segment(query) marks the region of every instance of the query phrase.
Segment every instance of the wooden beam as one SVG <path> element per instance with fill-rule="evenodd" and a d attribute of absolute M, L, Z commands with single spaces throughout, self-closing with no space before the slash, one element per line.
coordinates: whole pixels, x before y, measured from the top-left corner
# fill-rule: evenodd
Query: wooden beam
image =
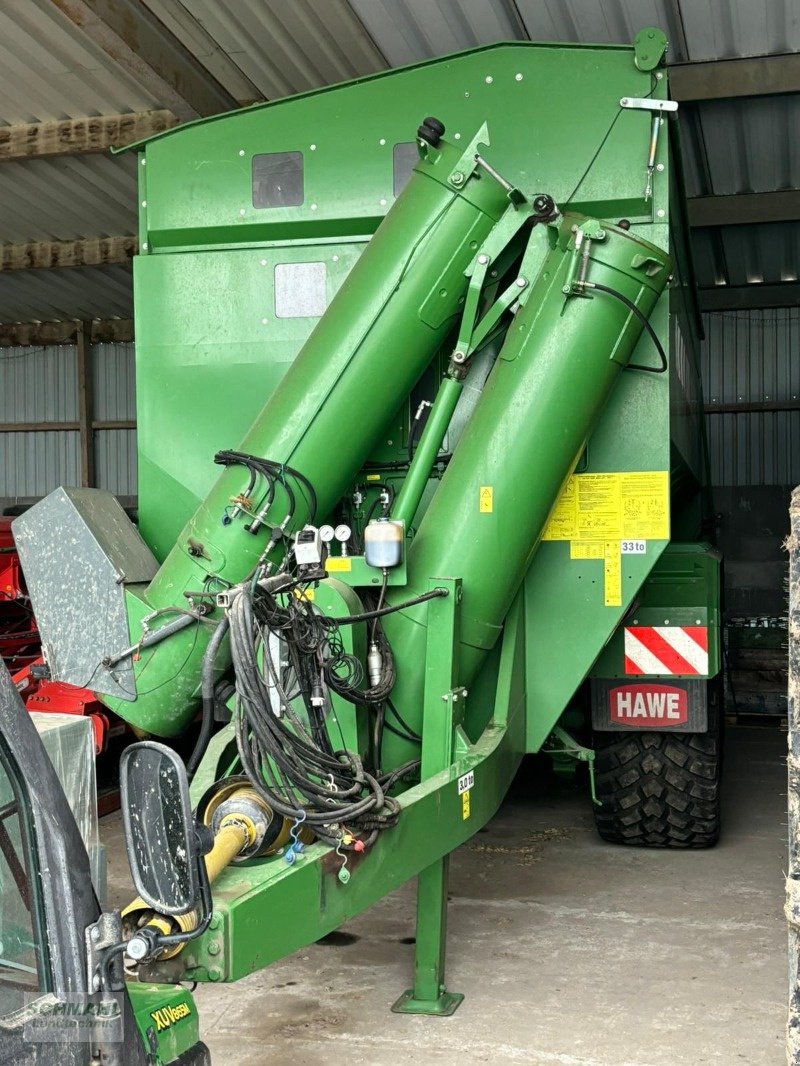
<path fill-rule="evenodd" d="M 800 189 L 789 189 L 770 192 L 695 197 L 688 200 L 688 213 L 690 225 L 694 228 L 795 221 L 800 220 Z"/>
<path fill-rule="evenodd" d="M 172 128 L 179 122 L 176 116 L 168 110 L 153 111 L 75 119 L 0 127 L 0 161 L 7 161 L 105 152 L 114 147 L 121 147 Z"/>
<path fill-rule="evenodd" d="M 755 283 L 739 286 L 717 286 L 698 289 L 698 300 L 701 311 L 711 312 L 716 311 L 761 309 L 800 306 L 800 282 L 787 282 L 778 284 L 759 284 Z"/>
<path fill-rule="evenodd" d="M 75 431 L 79 430 L 79 423 L 76 421 L 59 421 L 57 422 L 14 422 L 0 423 L 0 433 L 54 432 Z"/>
<path fill-rule="evenodd" d="M 144 88 L 153 97 L 182 120 L 211 115 L 237 107 L 238 102 L 210 73 L 189 50 L 147 7 L 141 0 L 50 0 L 56 7 L 117 65 Z"/>
<path fill-rule="evenodd" d="M 8 422 L 0 423 L 0 433 L 54 432 L 75 431 L 80 430 L 80 423 L 76 421 L 58 421 L 56 422 Z M 92 429 L 96 431 L 117 430 L 135 430 L 137 426 L 136 420 L 93 420 L 91 424 Z"/>
<path fill-rule="evenodd" d="M 732 413 L 737 414 L 764 413 L 771 413 L 800 410 L 800 400 L 785 400 L 783 401 L 769 401 L 706 403 L 704 407 L 704 413 L 711 415 Z"/>
<path fill-rule="evenodd" d="M 138 251 L 138 239 L 132 236 L 113 237 L 0 245 L 0 273 L 30 269 L 88 267 L 127 264 Z"/>
<path fill-rule="evenodd" d="M 61 321 L 8 324 L 0 324 L 0 348 L 70 344 L 76 343 L 79 322 L 72 320 Z M 133 321 L 126 319 L 111 319 L 109 320 L 92 320 L 91 325 L 91 343 L 121 343 L 134 341 Z"/>
<path fill-rule="evenodd" d="M 95 487 L 95 460 L 94 433 L 92 425 L 93 415 L 93 389 L 91 327 L 90 323 L 79 322 L 76 338 L 76 358 L 78 410 L 80 467 L 81 487 Z"/>
<path fill-rule="evenodd" d="M 800 93 L 800 53 L 786 54 L 688 63 L 671 65 L 668 72 L 671 97 L 681 102 L 728 99 L 740 97 Z"/>

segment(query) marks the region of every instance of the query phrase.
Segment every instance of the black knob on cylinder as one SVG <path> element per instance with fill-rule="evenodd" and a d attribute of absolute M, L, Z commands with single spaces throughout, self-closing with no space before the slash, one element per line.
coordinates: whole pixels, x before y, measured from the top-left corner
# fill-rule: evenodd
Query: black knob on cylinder
<path fill-rule="evenodd" d="M 438 147 L 441 139 L 445 131 L 445 126 L 441 121 L 434 117 L 426 117 L 418 129 L 417 133 L 417 137 L 433 147 Z"/>

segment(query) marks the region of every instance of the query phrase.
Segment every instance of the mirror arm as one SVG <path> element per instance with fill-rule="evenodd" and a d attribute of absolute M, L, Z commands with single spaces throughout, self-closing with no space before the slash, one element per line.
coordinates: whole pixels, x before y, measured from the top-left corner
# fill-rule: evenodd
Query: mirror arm
<path fill-rule="evenodd" d="M 201 894 L 201 916 L 200 920 L 195 928 L 187 932 L 168 935 L 158 935 L 158 953 L 169 947 L 196 939 L 206 932 L 210 924 L 213 913 L 213 900 L 210 883 L 204 858 L 201 856 L 198 861 L 198 871 Z"/>
<path fill-rule="evenodd" d="M 145 928 L 138 931 L 131 939 L 122 945 L 123 950 L 127 950 L 132 943 L 138 939 L 139 951 L 135 951 L 134 957 L 137 962 L 143 962 L 155 958 L 168 948 L 196 939 L 206 932 L 210 924 L 213 913 L 213 900 L 210 883 L 201 844 L 198 860 L 198 874 L 200 890 L 201 915 L 197 927 L 187 932 L 165 935 L 154 930 Z"/>

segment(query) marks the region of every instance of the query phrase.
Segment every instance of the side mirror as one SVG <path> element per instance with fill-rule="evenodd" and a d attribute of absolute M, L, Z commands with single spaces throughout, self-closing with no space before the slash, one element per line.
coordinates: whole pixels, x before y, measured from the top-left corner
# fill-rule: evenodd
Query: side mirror
<path fill-rule="evenodd" d="M 123 752 L 120 765 L 121 800 L 127 851 L 134 884 L 141 898 L 156 912 L 174 916 L 188 913 L 197 907 L 201 898 L 199 874 L 199 845 L 190 803 L 188 781 L 184 764 L 175 752 L 160 743 L 147 741 L 132 745 Z"/>

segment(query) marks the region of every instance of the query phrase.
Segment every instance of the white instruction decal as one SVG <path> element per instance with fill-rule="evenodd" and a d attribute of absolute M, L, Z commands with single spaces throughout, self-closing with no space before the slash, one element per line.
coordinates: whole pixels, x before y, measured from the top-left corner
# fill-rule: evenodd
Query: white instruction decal
<path fill-rule="evenodd" d="M 458 794 L 461 795 L 474 787 L 474 772 L 471 771 L 458 778 Z"/>
<path fill-rule="evenodd" d="M 621 540 L 621 554 L 646 554 L 647 546 L 646 540 Z"/>

